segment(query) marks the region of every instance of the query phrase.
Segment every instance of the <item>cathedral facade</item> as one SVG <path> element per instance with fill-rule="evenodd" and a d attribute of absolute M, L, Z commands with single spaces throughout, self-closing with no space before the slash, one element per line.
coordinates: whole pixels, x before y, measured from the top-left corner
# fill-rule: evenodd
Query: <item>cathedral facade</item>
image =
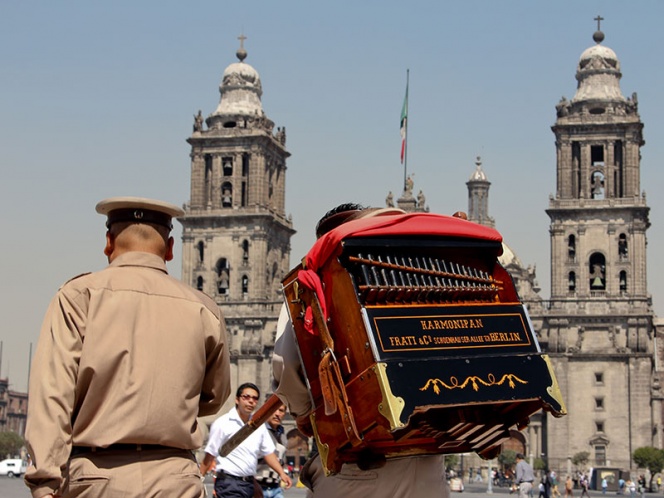
<path fill-rule="evenodd" d="M 551 276 L 550 300 L 545 300 L 540 296 L 534 268 L 524 266 L 509 245 L 504 244 L 500 261 L 512 277 L 521 299 L 527 307 L 542 348 L 550 355 L 569 414 L 559 419 L 543 413 L 534 416 L 523 433 L 513 432 L 513 438 L 504 446 L 543 460 L 552 469 L 565 473 L 577 470 L 572 462 L 577 454 L 588 453 L 587 467 L 609 467 L 625 470 L 636 468 L 631 456 L 636 448 L 647 446 L 662 448 L 662 394 L 657 364 L 662 358 L 661 346 L 657 346 L 657 326 L 647 285 L 646 232 L 649 226 L 649 210 L 640 183 L 640 149 L 644 144 L 636 94 L 624 98 L 620 88 L 620 63 L 614 51 L 601 44 L 605 36 L 599 30 L 593 37 L 596 44 L 582 53 L 577 68 L 577 92 L 570 101 L 563 97 L 556 107 L 557 118 L 552 130 L 555 136 L 557 183 L 547 211 L 550 218 Z M 495 226 L 487 208 L 490 184 L 478 157 L 475 170 L 468 181 L 468 220 L 489 226 Z M 471 459 L 471 464 L 481 465 L 477 460 Z"/>
<path fill-rule="evenodd" d="M 576 67 L 577 91 L 570 101 L 563 97 L 556 107 L 557 118 L 552 130 L 555 136 L 557 182 L 555 195 L 550 198 L 549 206 L 551 254 L 551 295 L 543 315 L 540 336 L 541 345 L 550 355 L 570 414 L 565 418 L 547 420 L 547 454 L 550 465 L 559 469 L 569 468 L 569 459 L 581 452 L 589 452 L 589 466 L 633 469 L 632 455 L 635 449 L 645 446 L 661 447 L 662 395 L 656 370 L 654 313 L 647 287 L 646 232 L 649 226 L 649 210 L 640 182 L 640 149 L 644 142 L 636 92 L 626 99 L 619 86 L 621 76 L 620 63 L 614 51 L 601 44 L 605 35 L 599 30 L 592 36 L 596 44 L 583 52 Z"/>
<path fill-rule="evenodd" d="M 274 128 L 274 124 L 264 113 L 261 102 L 262 88 L 260 77 L 255 69 L 244 61 L 247 54 L 242 46 L 237 52 L 238 62 L 230 64 L 224 72 L 220 88 L 220 101 L 217 109 L 204 120 L 201 111 L 195 116 L 192 135 L 187 140 L 191 147 L 191 176 L 190 199 L 184 206 L 185 216 L 180 219 L 183 226 L 182 280 L 212 296 L 221 308 L 227 327 L 233 391 L 222 412 L 233 406 L 235 389 L 243 382 L 255 382 L 264 394 L 271 393 L 271 371 L 270 363 L 279 312 L 282 304 L 281 280 L 289 270 L 290 239 L 294 232 L 291 220 L 285 213 L 286 149 L 286 128 Z"/>

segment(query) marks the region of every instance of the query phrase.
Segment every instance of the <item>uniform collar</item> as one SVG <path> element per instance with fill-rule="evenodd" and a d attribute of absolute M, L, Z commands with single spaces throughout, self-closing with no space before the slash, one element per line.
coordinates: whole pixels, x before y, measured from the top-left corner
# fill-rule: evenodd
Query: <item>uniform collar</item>
<path fill-rule="evenodd" d="M 154 254 L 136 251 L 132 251 L 122 254 L 115 258 L 109 266 L 112 267 L 118 267 L 135 266 L 148 267 L 168 273 L 167 270 L 165 261 L 160 257 Z"/>

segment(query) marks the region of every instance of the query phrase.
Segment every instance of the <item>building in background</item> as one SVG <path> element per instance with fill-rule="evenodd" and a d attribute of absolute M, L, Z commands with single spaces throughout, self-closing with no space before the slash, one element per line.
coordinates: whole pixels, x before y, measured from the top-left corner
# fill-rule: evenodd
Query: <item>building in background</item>
<path fill-rule="evenodd" d="M 274 124 L 264 113 L 261 102 L 262 90 L 260 77 L 256 70 L 244 61 L 248 54 L 241 44 L 237 52 L 238 62 L 230 64 L 225 70 L 219 90 L 221 95 L 218 107 L 204 121 L 200 110 L 194 119 L 193 132 L 187 141 L 191 146 L 191 177 L 190 200 L 184 205 L 185 215 L 180 220 L 183 226 L 182 280 L 213 297 L 220 306 L 225 318 L 229 339 L 233 393 L 238 385 L 244 382 L 255 382 L 264 394 L 271 392 L 271 357 L 279 312 L 282 304 L 281 280 L 289 270 L 290 239 L 294 232 L 291 220 L 285 213 L 286 158 L 290 155 L 285 148 L 286 134 L 285 128 L 274 129 Z M 234 393 L 221 410 L 226 412 L 234 403 Z"/>
<path fill-rule="evenodd" d="M 513 249 L 507 242 L 503 241 L 503 253 L 499 258 L 499 262 L 509 273 L 512 278 L 520 298 L 528 310 L 534 330 L 537 334 L 541 328 L 545 304 L 539 293 L 541 289 L 537 281 L 535 267 L 530 265 L 525 267 Z M 476 160 L 476 168 L 466 184 L 468 192 L 468 220 L 490 227 L 495 227 L 495 219 L 489 215 L 489 192 L 491 184 L 482 167 L 481 157 Z M 511 439 L 503 444 L 503 450 L 508 449 L 527 455 L 531 455 L 535 458 L 542 456 L 546 440 L 543 425 L 545 421 L 541 413 L 531 416 L 529 426 L 523 431 L 511 430 Z M 467 462 L 479 469 L 483 465 L 478 458 L 471 457 Z"/>
<path fill-rule="evenodd" d="M 551 256 L 551 291 L 540 334 L 541 345 L 550 353 L 560 387 L 565 396 L 569 416 L 547 420 L 547 454 L 550 465 L 559 469 L 570 468 L 570 459 L 579 452 L 590 452 L 590 466 L 606 466 L 631 469 L 633 450 L 645 446 L 661 447 L 662 393 L 656 370 L 654 314 L 647 288 L 646 231 L 649 226 L 649 208 L 640 184 L 640 149 L 644 142 L 636 92 L 626 99 L 620 89 L 620 62 L 614 51 L 601 44 L 605 36 L 598 27 L 593 37 L 596 44 L 583 52 L 576 67 L 577 91 L 570 101 L 563 97 L 556 107 L 557 118 L 552 130 L 555 135 L 557 180 L 556 193 L 549 201 Z"/>
<path fill-rule="evenodd" d="M 0 432 L 10 431 L 14 432 L 20 436 L 24 437 L 28 405 L 28 393 L 14 391 L 9 389 L 9 379 L 0 379 Z"/>
<path fill-rule="evenodd" d="M 512 437 L 502 448 L 525 453 L 533 460 L 540 457 L 550 468 L 569 473 L 574 470 L 571 459 L 584 451 L 590 455 L 588 466 L 633 469 L 632 455 L 635 449 L 645 446 L 662 447 L 662 388 L 657 363 L 664 358 L 664 347 L 656 342 L 657 323 L 647 289 L 646 233 L 649 223 L 645 194 L 640 192 L 640 148 L 644 143 L 636 93 L 625 99 L 620 89 L 620 64 L 615 52 L 601 44 L 605 36 L 599 31 L 594 34 L 595 45 L 582 53 L 577 70 L 578 88 L 573 100 L 562 99 L 557 106 L 557 120 L 552 129 L 556 137 L 557 187 L 549 205 L 551 248 L 551 299 L 542 300 L 534 266 L 525 267 L 508 244 L 504 243 L 500 263 L 508 270 L 527 309 L 543 350 L 549 352 L 568 410 L 568 415 L 558 420 L 543 412 L 532 416 L 529 426 L 523 432 L 513 431 Z M 468 217 L 470 221 L 493 227 L 496 221 L 489 215 L 489 182 L 479 157 L 468 183 Z M 466 467 L 487 467 L 477 456 L 467 455 Z"/>

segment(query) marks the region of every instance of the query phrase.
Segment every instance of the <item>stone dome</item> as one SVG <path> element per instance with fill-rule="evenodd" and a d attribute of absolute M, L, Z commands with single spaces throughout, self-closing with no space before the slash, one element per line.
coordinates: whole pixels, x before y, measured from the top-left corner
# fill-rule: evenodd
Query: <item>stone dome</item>
<path fill-rule="evenodd" d="M 502 243 L 503 251 L 502 255 L 498 258 L 501 265 L 506 268 L 511 266 L 523 269 L 523 266 L 520 260 L 516 254 L 505 242 Z"/>
<path fill-rule="evenodd" d="M 502 244 L 503 249 L 503 253 L 498 259 L 499 263 L 506 269 L 511 276 L 516 287 L 518 295 L 524 302 L 528 302 L 530 307 L 537 302 L 541 302 L 541 297 L 539 296 L 540 288 L 536 276 L 536 269 L 532 266 L 524 267 L 521 261 L 513 250 L 504 241 Z"/>
<path fill-rule="evenodd" d="M 597 44 L 587 49 L 581 55 L 577 67 L 576 78 L 578 82 L 577 91 L 571 102 L 594 100 L 613 100 L 626 101 L 621 91 L 619 83 L 622 76 L 620 69 L 620 62 L 615 52 L 611 49 L 600 44 L 604 37 L 603 33 L 596 31 L 594 38 Z"/>
<path fill-rule="evenodd" d="M 221 95 L 219 104 L 212 116 L 261 116 L 263 113 L 261 101 L 262 91 L 262 87 L 260 77 L 257 71 L 250 65 L 242 61 L 233 63 L 225 69 L 219 89 Z"/>
<path fill-rule="evenodd" d="M 478 155 L 476 162 L 476 169 L 471 175 L 469 179 L 470 182 L 479 181 L 483 182 L 487 182 L 488 178 L 482 168 L 481 158 Z"/>
<path fill-rule="evenodd" d="M 611 48 L 598 44 L 588 48 L 580 55 L 578 66 L 578 70 L 582 70 L 592 63 L 593 60 L 598 58 L 603 60 L 611 67 L 620 70 L 620 64 L 617 55 Z"/>

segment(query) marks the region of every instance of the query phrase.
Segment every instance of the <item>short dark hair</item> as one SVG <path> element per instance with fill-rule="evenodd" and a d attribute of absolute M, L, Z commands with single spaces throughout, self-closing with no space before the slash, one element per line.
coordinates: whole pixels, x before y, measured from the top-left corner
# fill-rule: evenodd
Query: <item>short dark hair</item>
<path fill-rule="evenodd" d="M 351 216 L 367 208 L 366 207 L 356 203 L 343 203 L 325 213 L 316 226 L 316 237 L 319 238 L 326 233 L 342 224 Z"/>
<path fill-rule="evenodd" d="M 258 387 L 254 384 L 249 382 L 245 383 L 244 383 L 239 386 L 236 392 L 236 398 L 241 396 L 244 389 L 249 388 L 255 390 L 259 396 L 260 398 L 260 391 Z"/>
<path fill-rule="evenodd" d="M 517 453 L 516 456 L 517 459 L 522 459 L 523 461 L 524 457 L 524 454 L 520 453 Z"/>

